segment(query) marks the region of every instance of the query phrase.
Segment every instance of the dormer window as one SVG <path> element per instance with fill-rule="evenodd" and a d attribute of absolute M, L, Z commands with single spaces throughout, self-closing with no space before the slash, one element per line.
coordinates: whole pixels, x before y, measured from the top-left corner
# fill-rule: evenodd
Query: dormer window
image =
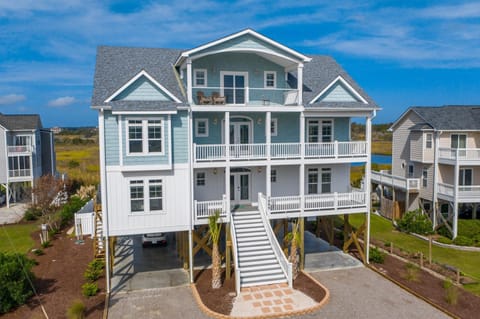
<path fill-rule="evenodd" d="M 264 87 L 267 88 L 276 88 L 276 72 L 272 71 L 265 71 L 264 74 Z"/>
<path fill-rule="evenodd" d="M 194 72 L 194 85 L 197 87 L 206 87 L 207 85 L 207 70 L 205 69 L 195 69 Z"/>

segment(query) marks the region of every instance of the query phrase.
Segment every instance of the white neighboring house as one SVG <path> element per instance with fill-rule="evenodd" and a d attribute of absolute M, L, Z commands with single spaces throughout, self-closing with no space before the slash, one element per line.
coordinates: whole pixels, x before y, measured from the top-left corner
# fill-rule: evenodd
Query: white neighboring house
<path fill-rule="evenodd" d="M 367 163 L 366 177 L 369 181 L 371 121 L 379 107 L 331 57 L 318 55 L 306 56 L 250 29 L 242 31 L 188 50 L 116 47 L 98 47 L 92 102 L 92 108 L 98 112 L 100 145 L 102 209 L 105 235 L 109 237 L 151 233 L 188 231 L 190 238 L 195 229 L 207 223 L 207 217 L 217 210 L 221 213 L 222 222 L 230 223 L 238 287 L 276 282 L 291 282 L 288 266 L 272 232 L 269 220 L 370 212 L 368 182 L 365 190 L 350 187 L 350 165 L 359 162 Z M 365 140 L 351 141 L 351 118 L 363 118 L 366 123 Z M 192 255 L 192 243 L 190 239 L 189 251 Z"/>
<path fill-rule="evenodd" d="M 34 180 L 42 175 L 55 174 L 56 170 L 56 159 L 54 147 L 53 133 L 48 129 L 43 128 L 39 115 L 9 115 L 0 113 L 0 168 L 0 184 L 5 192 L 6 202 L 7 206 L 24 196 L 30 197 L 32 194 L 25 194 L 25 190 L 33 185 Z"/>
<path fill-rule="evenodd" d="M 431 216 L 434 226 L 447 223 L 454 237 L 458 236 L 458 218 L 480 218 L 480 106 L 465 106 L 419 107 L 410 107 L 390 128 L 393 132 L 392 159 L 392 172 L 372 172 L 372 183 L 388 189 L 394 201 L 404 202 L 405 211 L 414 210 L 420 208 Z"/>

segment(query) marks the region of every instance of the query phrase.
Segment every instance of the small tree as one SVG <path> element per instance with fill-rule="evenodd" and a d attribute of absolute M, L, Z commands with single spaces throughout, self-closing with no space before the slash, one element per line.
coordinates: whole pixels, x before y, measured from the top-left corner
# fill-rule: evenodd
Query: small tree
<path fill-rule="evenodd" d="M 217 289 L 221 287 L 221 259 L 219 251 L 219 244 L 218 246 L 222 225 L 218 221 L 220 217 L 220 211 L 215 211 L 214 215 L 209 216 L 208 220 L 209 228 L 209 240 L 212 244 L 212 288 Z"/>
<path fill-rule="evenodd" d="M 292 264 L 293 268 L 292 270 L 293 272 L 293 279 L 296 279 L 298 275 L 299 271 L 297 253 L 298 247 L 301 243 L 300 232 L 298 231 L 299 227 L 299 223 L 298 218 L 297 220 L 292 222 L 292 228 L 291 232 L 287 233 L 284 239 L 286 242 L 290 244 L 290 251 L 288 259 Z"/>
<path fill-rule="evenodd" d="M 60 179 L 56 179 L 53 175 L 45 175 L 35 180 L 34 186 L 32 192 L 34 196 L 34 201 L 32 207 L 37 209 L 41 212 L 42 222 L 48 224 L 50 228 L 59 228 L 55 224 L 55 220 L 54 215 L 57 210 L 57 206 L 55 204 L 55 200 L 63 188 L 63 183 Z"/>

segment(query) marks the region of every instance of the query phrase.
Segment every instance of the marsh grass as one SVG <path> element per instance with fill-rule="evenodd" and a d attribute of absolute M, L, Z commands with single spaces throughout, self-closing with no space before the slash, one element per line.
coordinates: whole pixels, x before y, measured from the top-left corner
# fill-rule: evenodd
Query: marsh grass
<path fill-rule="evenodd" d="M 409 280 L 407 281 L 412 281 L 416 282 L 420 279 L 418 279 L 419 267 L 416 265 L 412 263 L 407 263 L 405 266 L 405 279 Z"/>

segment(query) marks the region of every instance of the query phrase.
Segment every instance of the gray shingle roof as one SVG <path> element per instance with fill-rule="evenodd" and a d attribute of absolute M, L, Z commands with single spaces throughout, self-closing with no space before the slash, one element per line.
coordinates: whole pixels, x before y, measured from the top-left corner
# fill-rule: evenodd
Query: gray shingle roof
<path fill-rule="evenodd" d="M 14 115 L 0 114 L 0 125 L 4 127 L 9 130 L 30 130 L 41 129 L 42 125 L 40 117 L 38 114 Z"/>
<path fill-rule="evenodd" d="M 162 107 L 161 103 L 140 101 L 122 104 L 117 101 L 107 103 L 103 102 L 141 71 L 144 70 L 151 76 L 180 100 L 181 104 L 168 102 L 170 106 L 186 104 L 186 98 L 183 94 L 173 69 L 173 64 L 182 51 L 174 49 L 139 48 L 100 46 L 97 51 L 97 59 L 94 80 L 94 87 L 92 101 L 92 107 L 110 105 L 116 109 L 141 110 L 147 110 L 151 107 L 157 110 Z M 307 107 L 323 108 L 374 109 L 379 107 L 343 69 L 334 59 L 328 56 L 313 55 L 311 62 L 305 63 L 303 73 L 304 77 L 303 82 L 303 101 Z M 331 82 L 335 80 L 339 75 L 369 103 L 355 102 L 321 102 L 313 104 L 307 104 L 328 86 Z M 289 74 L 288 81 L 291 87 L 296 87 L 297 81 L 295 75 Z M 155 103 L 159 106 L 154 107 Z"/>
<path fill-rule="evenodd" d="M 158 82 L 180 100 L 185 102 L 185 98 L 182 94 L 172 66 L 176 59 L 182 51 L 175 49 L 147 48 L 117 47 L 101 46 L 97 48 L 97 56 L 94 80 L 94 87 L 92 99 L 92 106 L 104 106 L 109 104 L 103 102 L 140 72 L 144 70 Z"/>
<path fill-rule="evenodd" d="M 422 119 L 436 130 L 480 130 L 480 105 L 472 105 L 468 106 L 464 105 L 446 105 L 448 106 L 434 107 L 423 107 L 417 106 L 409 108 L 419 115 Z"/>

